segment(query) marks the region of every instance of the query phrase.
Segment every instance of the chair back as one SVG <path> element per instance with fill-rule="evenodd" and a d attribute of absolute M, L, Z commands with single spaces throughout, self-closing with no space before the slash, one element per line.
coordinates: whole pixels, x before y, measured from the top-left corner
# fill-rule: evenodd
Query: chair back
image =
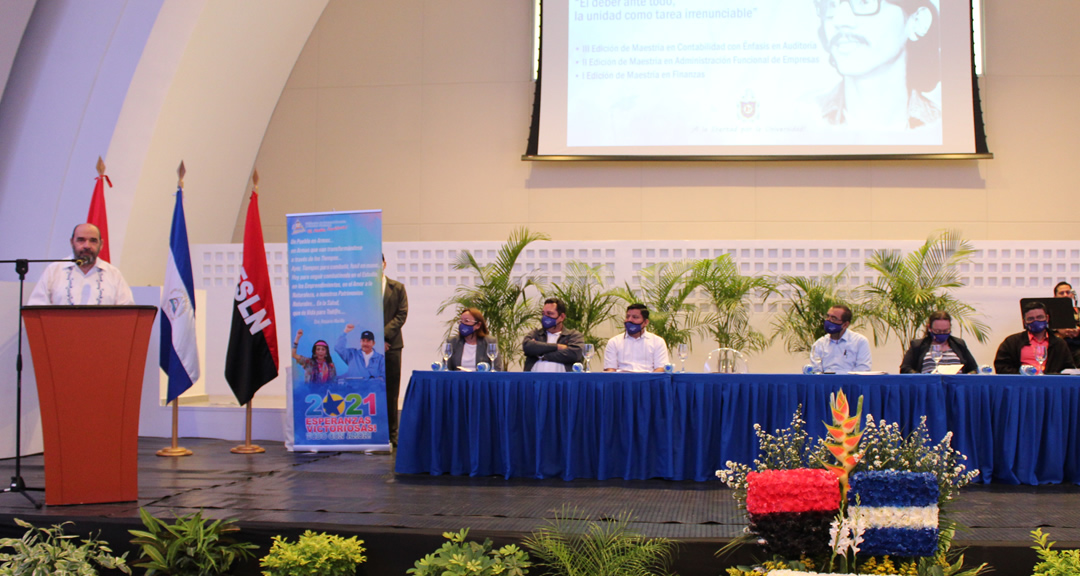
<path fill-rule="evenodd" d="M 718 348 L 710 352 L 704 366 L 705 373 L 736 373 L 743 374 L 748 373 L 749 369 L 748 363 L 745 357 L 740 351 L 730 348 Z"/>

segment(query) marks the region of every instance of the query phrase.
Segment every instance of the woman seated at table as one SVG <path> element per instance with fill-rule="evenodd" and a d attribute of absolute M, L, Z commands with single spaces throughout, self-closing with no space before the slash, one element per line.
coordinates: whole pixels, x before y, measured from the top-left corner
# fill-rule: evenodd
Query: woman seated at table
<path fill-rule="evenodd" d="M 482 362 L 495 367 L 496 370 L 502 370 L 501 357 L 497 356 L 494 360 L 488 354 L 489 344 L 496 344 L 496 339 L 489 336 L 486 322 L 482 313 L 477 308 L 466 308 L 461 313 L 459 321 L 458 335 L 451 337 L 448 342 L 452 345 L 452 354 L 448 360 L 448 370 L 476 370 L 477 364 Z"/>
<path fill-rule="evenodd" d="M 900 373 L 933 373 L 938 366 L 962 365 L 960 373 L 977 373 L 978 365 L 964 341 L 951 335 L 951 317 L 946 311 L 935 311 L 930 315 L 925 338 L 912 340 L 900 367 Z M 935 363 L 933 359 L 934 347 L 939 347 L 941 354 L 939 362 Z"/>

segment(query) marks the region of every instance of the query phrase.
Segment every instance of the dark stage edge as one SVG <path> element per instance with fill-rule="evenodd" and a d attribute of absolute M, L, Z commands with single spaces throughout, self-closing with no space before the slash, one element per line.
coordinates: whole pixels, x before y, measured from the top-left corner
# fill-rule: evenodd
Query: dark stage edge
<path fill-rule="evenodd" d="M 394 474 L 392 456 L 342 452 L 290 453 L 279 442 L 258 442 L 267 452 L 259 455 L 239 455 L 228 452 L 235 442 L 209 439 L 185 439 L 180 443 L 195 453 L 183 458 L 157 458 L 154 451 L 168 445 L 167 439 L 140 438 L 138 502 L 47 507 L 37 510 L 20 494 L 0 494 L 0 538 L 22 534 L 12 519 L 18 517 L 40 525 L 72 520 L 78 533 L 98 531 L 118 550 L 126 550 L 127 530 L 139 527 L 138 508 L 142 506 L 161 519 L 202 509 L 209 518 L 239 518 L 245 537 L 263 546 L 264 555 L 273 534 L 295 535 L 308 528 L 359 536 L 366 541 L 368 562 L 362 566 L 362 574 L 403 574 L 416 560 L 440 546 L 443 532 L 469 527 L 471 536 L 492 538 L 498 544 L 518 542 L 558 511 L 569 508 L 597 519 L 631 513 L 634 529 L 649 537 L 667 537 L 681 542 L 676 571 L 685 576 L 722 574 L 725 567 L 750 560 L 751 548 L 741 549 L 733 559 L 716 559 L 713 554 L 744 529 L 745 522 L 728 489 L 718 482 L 550 480 L 457 477 Z M 1042 526 L 1061 547 L 1080 547 L 1080 487 L 1070 485 L 1036 486 L 969 486 L 953 507 L 953 516 L 970 530 L 957 536 L 970 562 L 991 562 L 1000 574 L 1029 574 L 1036 557 L 1030 547 L 1029 531 Z M 22 475 L 29 487 L 44 487 L 43 455 L 23 458 Z M 0 479 L 14 475 L 14 460 L 0 461 Z M 258 574 L 254 563 L 239 572 Z M 30 495 L 43 500 L 42 491 Z"/>

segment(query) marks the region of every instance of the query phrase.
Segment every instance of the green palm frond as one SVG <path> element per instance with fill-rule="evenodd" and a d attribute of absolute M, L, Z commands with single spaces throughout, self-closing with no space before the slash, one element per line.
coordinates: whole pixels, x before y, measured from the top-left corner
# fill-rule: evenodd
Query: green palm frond
<path fill-rule="evenodd" d="M 631 530 L 629 526 L 631 516 L 625 512 L 615 518 L 592 521 L 575 510 L 565 508 L 545 525 L 537 529 L 525 542 L 538 566 L 544 568 L 546 574 L 557 576 L 647 576 L 670 574 L 669 567 L 675 556 L 676 543 L 663 538 L 647 538 Z"/>
<path fill-rule="evenodd" d="M 598 355 L 602 355 L 602 350 L 608 338 L 597 333 L 604 325 L 610 324 L 615 317 L 612 311 L 619 298 L 611 291 L 605 291 L 603 284 L 604 266 L 589 267 L 585 262 L 568 262 L 564 270 L 565 282 L 553 284 L 544 296 L 557 298 L 566 304 L 566 315 L 565 326 L 581 332 L 586 343 L 593 344 Z"/>
<path fill-rule="evenodd" d="M 860 290 L 844 291 L 841 287 L 849 274 L 845 268 L 834 274 L 815 277 L 793 276 L 782 276 L 777 283 L 789 291 L 790 295 L 781 305 L 782 310 L 772 320 L 773 332 L 770 339 L 780 338 L 784 341 L 786 350 L 790 353 L 802 353 L 810 350 L 814 342 L 825 334 L 823 320 L 829 309 L 839 304 L 847 305 L 853 312 L 852 328 L 857 330 L 861 326 L 869 322 L 867 311 L 861 300 Z"/>
<path fill-rule="evenodd" d="M 699 328 L 701 334 L 711 338 L 721 348 L 732 348 L 746 352 L 760 352 L 768 347 L 771 340 L 750 325 L 751 308 L 758 297 L 763 304 L 777 290 L 769 278 L 741 275 L 735 263 L 726 254 L 711 260 L 702 260 L 695 266 L 694 277 L 697 284 L 708 295 L 715 310 L 704 317 Z"/>
<path fill-rule="evenodd" d="M 541 291 L 546 284 L 543 275 L 537 272 L 524 272 L 516 275 L 517 260 L 528 245 L 536 241 L 551 239 L 546 234 L 531 232 L 523 227 L 513 231 L 506 242 L 500 248 L 495 259 L 489 264 L 480 264 L 471 252 L 462 250 L 453 265 L 454 270 L 471 271 L 476 274 L 476 279 L 472 286 L 460 284 L 452 296 L 441 304 L 437 312 L 441 314 L 448 309 L 458 310 L 471 307 L 481 311 L 485 317 L 490 333 L 496 338 L 504 365 L 508 366 L 521 358 L 521 342 L 526 332 L 535 324 L 539 314 L 539 306 L 528 294 L 529 290 Z M 458 320 L 455 316 L 447 324 L 447 336 L 451 333 Z"/>
<path fill-rule="evenodd" d="M 886 342 L 890 336 L 897 336 L 902 349 L 906 350 L 911 340 L 918 338 L 930 314 L 937 310 L 944 310 L 950 314 L 962 333 L 969 330 L 981 344 L 989 340 L 989 326 L 977 317 L 976 310 L 949 293 L 950 289 L 962 287 L 960 265 L 969 261 L 974 250 L 970 242 L 964 239 L 959 230 L 946 230 L 931 234 L 923 245 L 905 256 L 895 251 L 880 250 L 873 252 L 865 265 L 879 274 L 877 281 L 863 286 L 876 342 Z"/>
<path fill-rule="evenodd" d="M 670 350 L 683 343 L 689 344 L 693 335 L 700 327 L 702 318 L 696 306 L 686 301 L 700 285 L 693 272 L 698 261 L 684 260 L 675 262 L 661 262 L 642 269 L 638 273 L 641 279 L 640 289 L 635 290 L 628 284 L 614 289 L 610 292 L 628 305 L 634 303 L 643 303 L 649 308 L 650 314 L 648 331 L 663 338 Z"/>

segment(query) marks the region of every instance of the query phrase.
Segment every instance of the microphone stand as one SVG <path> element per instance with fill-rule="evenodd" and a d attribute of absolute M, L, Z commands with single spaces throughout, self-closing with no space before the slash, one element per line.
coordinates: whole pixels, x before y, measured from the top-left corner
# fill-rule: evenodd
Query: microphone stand
<path fill-rule="evenodd" d="M 19 307 L 16 367 L 16 412 L 15 473 L 8 488 L 0 489 L 0 493 L 20 493 L 37 509 L 41 508 L 42 504 L 29 495 L 27 491 L 44 491 L 44 488 L 34 487 L 27 487 L 21 475 L 21 408 L 22 386 L 21 378 L 23 365 L 22 352 L 22 334 L 23 328 L 22 317 L 25 276 L 29 269 L 29 263 L 74 262 L 79 262 L 83 260 L 59 259 L 33 260 L 29 259 L 17 259 L 15 260 L 0 260 L 0 264 L 15 264 L 15 270 L 19 277 L 19 296 L 18 303 Z"/>

